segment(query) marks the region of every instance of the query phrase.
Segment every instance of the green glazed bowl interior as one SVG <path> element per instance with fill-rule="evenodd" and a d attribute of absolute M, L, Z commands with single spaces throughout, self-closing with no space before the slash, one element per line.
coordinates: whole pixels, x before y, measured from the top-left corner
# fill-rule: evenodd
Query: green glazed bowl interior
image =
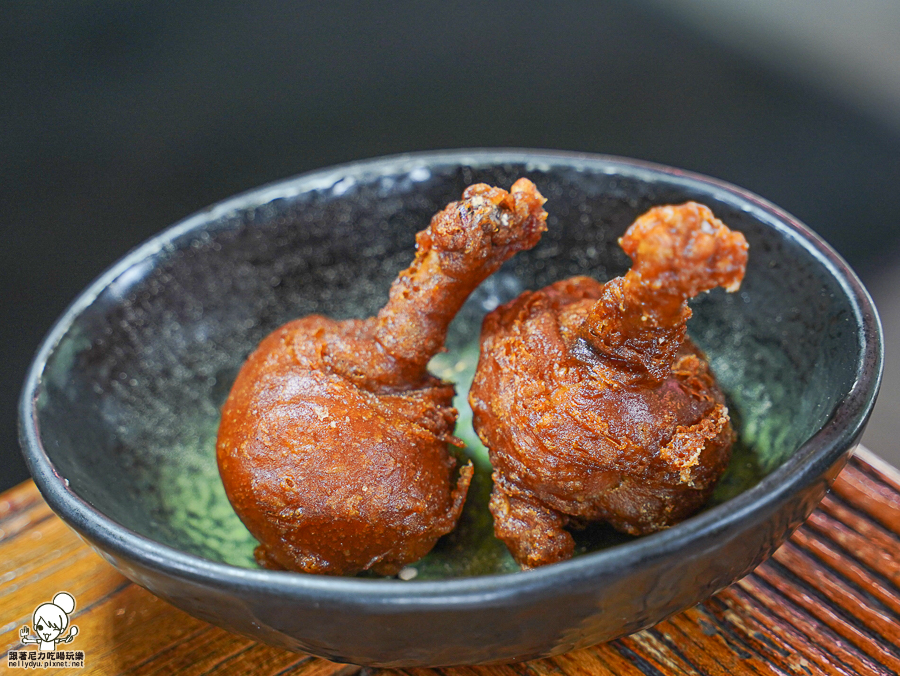
<path fill-rule="evenodd" d="M 486 453 L 473 432 L 466 396 L 477 359 L 480 322 L 485 313 L 521 293 L 573 275 L 589 275 L 603 281 L 626 271 L 631 264 L 616 242 L 634 218 L 655 205 L 695 200 L 706 204 L 729 226 L 744 233 L 750 245 L 748 270 L 739 293 L 711 292 L 695 300 L 688 332 L 707 355 L 727 396 L 739 437 L 729 468 L 705 511 L 664 533 L 636 540 L 599 524 L 577 534 L 577 562 L 626 560 L 632 551 L 650 557 L 654 540 L 670 547 L 764 505 L 833 474 L 862 431 L 877 390 L 882 363 L 878 320 L 863 288 L 838 256 L 795 220 L 754 195 L 710 179 L 628 160 L 532 151 L 467 151 L 387 158 L 316 172 L 247 193 L 189 218 L 132 252 L 79 297 L 46 339 L 22 396 L 23 446 L 34 475 L 49 504 L 124 570 L 143 565 L 172 576 L 166 560 L 200 578 L 215 571 L 245 584 L 280 585 L 285 577 L 310 577 L 257 570 L 251 553 L 256 544 L 228 504 L 215 464 L 215 442 L 220 409 L 241 363 L 264 336 L 288 320 L 315 312 L 337 318 L 371 316 L 385 303 L 390 282 L 413 258 L 415 233 L 470 183 L 483 182 L 507 188 L 521 175 L 531 179 L 547 199 L 548 231 L 538 246 L 513 258 L 471 296 L 451 327 L 446 351 L 433 359 L 432 371 L 457 384 L 458 434 L 468 445 L 458 453 L 476 459 L 477 475 L 459 527 L 416 565 L 416 580 L 403 584 L 407 596 L 425 581 L 513 584 L 521 576 L 504 546 L 494 538 L 487 506 L 491 475 Z M 729 583 L 769 552 L 752 552 L 714 584 Z M 333 658 L 360 660 L 360 654 L 327 647 L 317 652 Z M 260 637 L 292 648 L 310 650 L 308 642 L 291 643 L 263 632 Z M 362 580 L 332 580 L 333 584 L 385 585 L 364 575 Z M 772 540 L 784 539 L 798 520 L 794 514 Z M 155 552 L 162 562 L 145 561 L 145 552 Z M 433 664 L 425 657 L 397 663 Z M 498 652 L 496 659 L 522 658 Z"/>

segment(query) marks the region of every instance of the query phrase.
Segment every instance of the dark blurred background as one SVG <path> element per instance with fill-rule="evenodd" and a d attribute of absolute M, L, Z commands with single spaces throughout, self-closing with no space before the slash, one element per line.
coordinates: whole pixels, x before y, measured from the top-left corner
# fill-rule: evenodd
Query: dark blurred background
<path fill-rule="evenodd" d="M 623 155 L 679 166 L 737 183 L 779 204 L 815 229 L 851 263 L 875 295 L 887 329 L 888 373 L 878 409 L 864 441 L 896 464 L 900 463 L 900 374 L 895 347 L 900 339 L 900 93 L 900 4 L 886 0 L 739 3 L 735 1 L 492 2 L 307 2 L 235 1 L 160 3 L 105 0 L 49 0 L 0 3 L 0 194 L 3 378 L 0 394 L 0 490 L 28 477 L 16 441 L 16 404 L 25 370 L 43 335 L 77 293 L 124 253 L 158 231 L 204 206 L 260 184 L 338 162 L 415 150 L 484 146 L 541 147 Z"/>

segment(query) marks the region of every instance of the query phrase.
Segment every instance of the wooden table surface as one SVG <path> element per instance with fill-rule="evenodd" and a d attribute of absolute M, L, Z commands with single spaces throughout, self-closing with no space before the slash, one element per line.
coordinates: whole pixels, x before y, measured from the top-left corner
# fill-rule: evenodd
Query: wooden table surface
<path fill-rule="evenodd" d="M 642 632 L 612 642 L 557 657 L 504 666 L 407 670 L 423 676 L 439 673 L 476 676 L 525 674 L 565 676 L 571 674 L 900 674 L 900 472 L 861 448 L 839 477 L 833 489 L 813 515 L 773 557 L 742 580 L 703 603 Z M 37 648 L 19 643 L 20 627 L 31 624 L 34 610 L 61 589 L 70 592 L 78 602 L 71 621 L 81 630 L 72 642 L 59 649 L 84 651 L 85 667 L 80 674 L 293 674 L 316 675 L 385 674 L 390 670 L 366 669 L 279 650 L 232 634 L 194 618 L 150 594 L 115 571 L 51 512 L 30 480 L 0 496 L 0 648 L 0 672 L 8 669 L 8 652 Z"/>

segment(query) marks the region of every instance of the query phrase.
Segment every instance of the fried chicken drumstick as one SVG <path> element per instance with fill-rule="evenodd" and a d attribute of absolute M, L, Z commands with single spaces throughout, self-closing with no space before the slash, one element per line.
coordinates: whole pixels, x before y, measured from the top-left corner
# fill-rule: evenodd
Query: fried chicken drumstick
<path fill-rule="evenodd" d="M 687 517 L 707 500 L 729 461 L 733 434 L 725 402 L 703 353 L 686 337 L 686 323 L 692 314 L 686 300 L 718 285 L 735 292 L 743 278 L 748 249 L 743 235 L 729 230 L 706 206 L 690 203 L 655 208 L 639 218 L 619 241 L 634 263 L 628 274 L 603 284 L 586 277 L 575 277 L 523 295 L 490 313 L 483 321 L 480 358 L 470 395 L 475 428 L 488 450 L 494 469 L 494 486 L 490 503 L 497 537 L 503 540 L 523 569 L 571 558 L 575 542 L 565 527 L 605 520 L 618 530 L 637 535 L 658 531 Z"/>
<path fill-rule="evenodd" d="M 266 337 L 244 364 L 223 408 L 217 443 L 217 461 L 227 495 L 239 517 L 260 543 L 254 554 L 263 566 L 313 573 L 350 574 L 369 569 L 389 576 L 427 553 L 440 537 L 456 527 L 472 474 L 471 464 L 461 470 L 455 488 L 450 483 L 455 462 L 448 452 L 447 442 L 461 443 L 452 436 L 458 412 L 452 407 L 454 387 L 427 372 L 428 361 L 443 347 L 449 323 L 474 288 L 516 252 L 535 246 L 545 228 L 544 198 L 529 180 L 519 179 L 508 192 L 482 184 L 467 187 L 461 201 L 448 204 L 416 238 L 417 250 L 413 263 L 392 284 L 387 305 L 372 319 L 336 321 L 316 314 L 290 322 Z"/>

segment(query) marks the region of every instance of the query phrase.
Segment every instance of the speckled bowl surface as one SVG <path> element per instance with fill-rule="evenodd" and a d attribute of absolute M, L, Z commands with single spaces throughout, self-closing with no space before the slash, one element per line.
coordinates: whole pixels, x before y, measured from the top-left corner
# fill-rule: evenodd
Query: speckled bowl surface
<path fill-rule="evenodd" d="M 21 442 L 35 481 L 52 508 L 126 576 L 196 617 L 275 645 L 352 663 L 389 666 L 438 665 L 520 660 L 567 651 L 642 629 L 711 595 L 761 563 L 813 511 L 862 433 L 881 381 L 882 345 L 877 315 L 864 288 L 846 264 L 805 226 L 755 195 L 712 179 L 642 162 L 569 153 L 483 150 L 406 155 L 344 165 L 293 178 L 235 197 L 176 224 L 126 256 L 80 295 L 47 336 L 30 370 L 21 399 Z M 338 318 L 371 316 L 385 302 L 390 281 L 413 257 L 414 234 L 470 183 L 481 181 L 507 188 L 520 175 L 532 179 L 547 198 L 548 230 L 538 247 L 515 257 L 473 294 L 451 328 L 447 352 L 434 359 L 432 371 L 457 383 L 458 430 L 479 470 L 460 526 L 415 567 L 414 580 L 324 577 L 260 570 L 252 561 L 254 541 L 233 513 L 217 474 L 214 446 L 220 407 L 244 358 L 267 333 L 292 318 L 316 312 Z M 711 292 L 696 300 L 688 332 L 707 354 L 729 400 L 740 438 L 728 471 L 707 509 L 669 530 L 634 539 L 598 525 L 579 534 L 575 559 L 521 573 L 493 535 L 486 505 L 490 482 L 487 458 L 472 430 L 465 397 L 475 364 L 481 316 L 520 293 L 578 273 L 604 280 L 627 271 L 629 261 L 615 242 L 635 217 L 653 205 L 700 200 L 750 242 L 750 261 L 740 293 Z"/>

